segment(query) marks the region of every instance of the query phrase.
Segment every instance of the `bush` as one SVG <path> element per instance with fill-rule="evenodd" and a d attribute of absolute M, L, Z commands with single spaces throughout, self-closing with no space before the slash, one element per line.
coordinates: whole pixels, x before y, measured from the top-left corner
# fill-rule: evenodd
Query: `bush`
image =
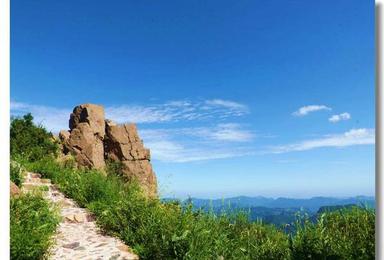
<path fill-rule="evenodd" d="M 11 118 L 10 139 L 10 149 L 11 157 L 21 157 L 25 160 L 30 161 L 36 161 L 48 156 L 57 154 L 58 145 L 53 141 L 53 136 L 51 133 L 47 132 L 45 128 L 41 126 L 36 126 L 33 122 L 33 118 L 31 114 L 27 114 L 20 118 Z"/>
<path fill-rule="evenodd" d="M 342 209 L 331 212 L 322 213 L 319 217 L 317 224 L 313 224 L 307 218 L 302 225 L 298 223 L 297 232 L 292 241 L 292 249 L 294 259 L 375 259 L 375 212 L 371 209 L 367 209 L 355 206 L 356 207 Z"/>
<path fill-rule="evenodd" d="M 11 161 L 10 164 L 10 180 L 18 186 L 20 187 L 23 181 L 23 170 L 21 165 L 15 161 Z"/>
<path fill-rule="evenodd" d="M 47 201 L 40 194 L 27 194 L 15 198 L 11 198 L 10 205 L 10 251 L 11 259 L 41 259 L 45 257 L 48 249 L 52 242 L 51 237 L 55 231 L 59 221 L 58 216 L 50 207 Z"/>

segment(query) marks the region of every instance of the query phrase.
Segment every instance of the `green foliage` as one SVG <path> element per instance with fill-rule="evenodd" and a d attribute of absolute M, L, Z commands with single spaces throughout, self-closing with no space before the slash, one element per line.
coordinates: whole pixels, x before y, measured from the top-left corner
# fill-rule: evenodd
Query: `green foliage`
<path fill-rule="evenodd" d="M 44 157 L 52 155 L 56 155 L 58 146 L 53 140 L 53 135 L 47 131 L 44 127 L 40 126 L 36 126 L 33 122 L 33 118 L 31 114 L 27 114 L 20 118 L 11 118 L 10 139 L 10 147 L 11 157 L 21 157 L 25 160 L 30 161 L 36 161 L 41 159 Z"/>
<path fill-rule="evenodd" d="M 104 175 L 96 171 L 65 168 L 48 158 L 28 165 L 29 169 L 41 173 L 45 177 L 52 179 L 64 193 L 73 198 L 81 205 L 89 208 L 96 216 L 98 224 L 108 233 L 119 237 L 129 245 L 139 254 L 141 259 L 374 259 L 375 249 L 375 214 L 374 210 L 357 207 L 351 207 L 329 212 L 323 212 L 315 224 L 308 216 L 298 217 L 294 234 L 288 235 L 273 226 L 264 224 L 260 222 L 251 222 L 245 212 L 236 213 L 228 211 L 217 215 L 213 212 L 194 211 L 192 205 L 183 208 L 178 202 L 162 203 L 158 200 L 144 198 L 137 184 L 124 184 L 118 175 L 112 173 Z"/>
<path fill-rule="evenodd" d="M 15 161 L 11 161 L 10 164 L 10 180 L 16 184 L 16 185 L 20 187 L 23 181 L 23 170 L 21 164 Z"/>
<path fill-rule="evenodd" d="M 55 211 L 51 209 L 47 201 L 40 194 L 27 194 L 15 198 L 11 198 L 10 205 L 10 251 L 11 259 L 42 259 L 46 257 L 46 252 L 52 242 L 51 237 L 55 231 L 59 221 L 58 216 Z"/>
<path fill-rule="evenodd" d="M 338 210 L 331 212 L 325 212 L 320 215 L 317 224 L 313 224 L 306 218 L 303 225 L 298 220 L 297 227 L 297 232 L 292 241 L 292 249 L 294 259 L 375 259 L 375 212 L 371 209 L 367 209 L 355 206 Z"/>
<path fill-rule="evenodd" d="M 66 168 L 57 164 L 52 160 L 46 159 L 29 165 L 30 170 L 41 173 L 44 177 L 52 179 L 66 195 L 76 200 L 80 205 L 88 207 L 96 216 L 98 222 L 107 232 L 118 236 L 134 249 L 142 259 L 275 259 L 290 259 L 289 239 L 284 233 L 271 226 L 258 223 L 251 223 L 245 214 L 220 215 L 193 211 L 191 206 L 183 209 L 178 203 L 165 204 L 156 199 L 148 199 L 144 197 L 136 184 L 124 184 L 119 177 L 112 174 L 106 176 L 96 171 L 75 170 Z"/>

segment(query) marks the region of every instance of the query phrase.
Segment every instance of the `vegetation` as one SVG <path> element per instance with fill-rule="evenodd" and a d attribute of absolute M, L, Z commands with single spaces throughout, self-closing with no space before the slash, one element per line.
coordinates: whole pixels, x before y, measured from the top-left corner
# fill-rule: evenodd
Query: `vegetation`
<path fill-rule="evenodd" d="M 356 206 L 340 209 L 335 211 L 322 213 L 319 217 L 318 221 L 315 225 L 307 218 L 303 225 L 297 223 L 298 230 L 292 240 L 293 256 L 294 259 L 375 259 L 375 212 L 371 209 L 366 209 Z"/>
<path fill-rule="evenodd" d="M 16 185 L 20 187 L 23 181 L 22 171 L 22 167 L 19 163 L 15 161 L 11 161 L 10 166 L 10 180 L 16 184 Z"/>
<path fill-rule="evenodd" d="M 318 223 L 314 223 L 308 218 L 298 217 L 296 228 L 297 232 L 290 236 L 279 230 L 275 227 L 258 222 L 250 222 L 245 213 L 222 214 L 218 216 L 212 212 L 193 211 L 191 206 L 183 208 L 177 203 L 162 203 L 158 200 L 148 200 L 142 196 L 138 187 L 132 184 L 123 184 L 119 178 L 113 175 L 105 176 L 96 171 L 75 170 L 58 165 L 51 158 L 28 165 L 30 169 L 38 172 L 51 179 L 58 184 L 61 190 L 84 206 L 89 208 L 96 216 L 98 223 L 111 234 L 117 235 L 133 248 L 143 259 L 374 259 L 374 224 L 375 214 L 373 210 L 356 207 L 342 209 L 331 212 L 325 212 L 320 215 Z"/>
<path fill-rule="evenodd" d="M 30 169 L 41 173 L 44 177 L 52 179 L 64 193 L 73 198 L 81 205 L 87 207 L 95 214 L 99 224 L 107 231 L 118 236 L 131 246 L 144 259 L 216 259 L 222 257 L 226 259 L 290 259 L 289 238 L 282 232 L 273 227 L 259 223 L 251 223 L 244 214 L 226 216 L 224 215 L 219 217 L 212 213 L 194 212 L 191 207 L 184 209 L 176 203 L 163 204 L 158 200 L 148 200 L 142 196 L 139 188 L 133 184 L 123 184 L 118 177 L 113 175 L 105 176 L 96 171 L 75 170 L 63 167 L 49 159 L 29 164 Z"/>
<path fill-rule="evenodd" d="M 137 184 L 121 181 L 120 164 L 108 164 L 107 175 L 94 170 L 80 170 L 73 167 L 73 163 L 58 163 L 53 157 L 56 147 L 50 135 L 43 128 L 34 126 L 30 117 L 24 117 L 18 124 L 12 122 L 13 131 L 11 147 L 15 157 L 22 154 L 28 157 L 24 164 L 30 171 L 38 172 L 58 185 L 61 191 L 95 214 L 98 224 L 108 233 L 119 237 L 135 250 L 141 259 L 374 259 L 374 224 L 375 214 L 373 210 L 354 207 L 321 213 L 316 224 L 305 217 L 298 217 L 294 234 L 287 234 L 275 227 L 258 221 L 252 222 L 246 213 L 229 211 L 216 214 L 212 211 L 195 211 L 191 205 L 183 206 L 177 202 L 163 203 L 159 200 L 145 198 Z M 43 198 L 28 196 L 11 200 L 11 253 L 15 259 L 24 259 L 41 258 L 49 244 L 49 237 L 55 228 L 57 221 Z M 42 140 L 28 144 L 28 140 L 34 135 L 24 135 L 18 127 L 26 127 L 41 134 Z"/>
<path fill-rule="evenodd" d="M 10 149 L 11 157 L 15 159 L 20 158 L 27 161 L 36 161 L 41 159 L 47 156 L 56 155 L 58 147 L 57 143 L 53 141 L 53 136 L 51 133 L 47 132 L 45 128 L 41 126 L 36 126 L 33 122 L 33 117 L 30 113 L 20 118 L 12 118 L 11 122 L 10 133 Z"/>
<path fill-rule="evenodd" d="M 11 199 L 10 204 L 10 251 L 11 259 L 40 259 L 44 258 L 51 243 L 51 238 L 59 222 L 58 216 L 45 199 L 39 194 L 26 194 Z"/>

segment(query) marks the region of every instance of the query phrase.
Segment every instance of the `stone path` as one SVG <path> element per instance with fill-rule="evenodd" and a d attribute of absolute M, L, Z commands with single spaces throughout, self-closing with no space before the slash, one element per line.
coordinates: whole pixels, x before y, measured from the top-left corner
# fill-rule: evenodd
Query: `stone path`
<path fill-rule="evenodd" d="M 56 260 L 96 259 L 121 260 L 125 259 L 128 260 L 139 259 L 138 256 L 132 253 L 130 248 L 120 240 L 111 236 L 103 235 L 97 226 L 92 216 L 86 209 L 78 207 L 74 201 L 65 197 L 49 179 L 42 179 L 40 174 L 27 172 L 22 190 L 29 191 L 39 188 L 44 191 L 44 196 L 49 200 L 59 206 L 62 220 L 54 237 L 55 243 L 51 249 L 49 259 Z"/>

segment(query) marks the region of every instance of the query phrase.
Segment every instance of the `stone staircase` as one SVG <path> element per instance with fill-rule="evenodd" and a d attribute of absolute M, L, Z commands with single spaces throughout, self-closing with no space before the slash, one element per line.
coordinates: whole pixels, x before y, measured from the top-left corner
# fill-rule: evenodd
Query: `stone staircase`
<path fill-rule="evenodd" d="M 100 260 L 104 259 L 113 260 L 128 260 L 139 259 L 139 257 L 132 252 L 131 249 L 120 240 L 110 236 L 104 235 L 96 225 L 94 217 L 87 209 L 81 208 L 71 199 L 65 197 L 49 179 L 42 179 L 40 174 L 27 172 L 24 181 L 22 188 L 23 192 L 29 192 L 37 189 L 42 191 L 46 199 L 51 201 L 60 208 L 60 214 L 62 218 L 61 222 L 54 237 L 55 242 L 53 246 L 50 250 L 48 259 L 57 260 L 74 260 L 79 259 Z"/>

